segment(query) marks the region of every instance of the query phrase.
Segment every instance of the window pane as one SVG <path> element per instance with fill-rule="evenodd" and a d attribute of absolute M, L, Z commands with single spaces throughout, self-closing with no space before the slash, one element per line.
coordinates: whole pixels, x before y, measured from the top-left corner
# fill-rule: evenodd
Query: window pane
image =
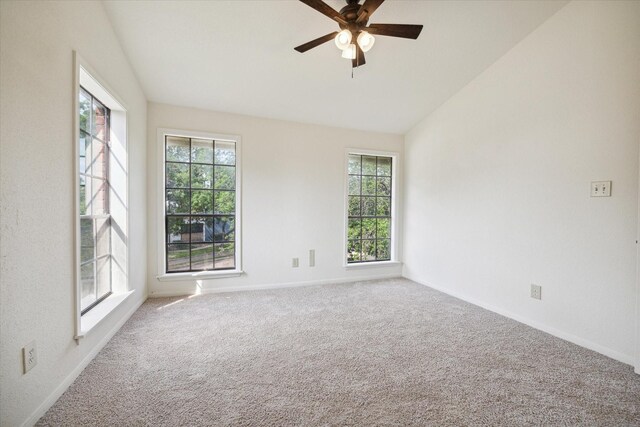
<path fill-rule="evenodd" d="M 111 291 L 111 221 L 109 215 L 109 148 L 108 143 L 110 110 L 84 89 L 80 87 L 79 108 L 79 129 L 78 154 L 79 178 L 80 248 L 80 268 L 79 289 L 82 311 L 86 311 L 99 299 Z"/>
<path fill-rule="evenodd" d="M 213 140 L 193 139 L 191 141 L 191 161 L 197 163 L 204 163 L 213 164 Z"/>
<path fill-rule="evenodd" d="M 108 214 L 108 189 L 106 181 L 96 178 L 92 178 L 87 180 L 91 182 L 91 198 L 88 203 L 91 207 L 91 215 L 101 215 Z"/>
<path fill-rule="evenodd" d="M 235 191 L 215 191 L 214 208 L 214 212 L 217 214 L 233 214 L 235 211 Z"/>
<path fill-rule="evenodd" d="M 390 216 L 390 205 L 391 203 L 390 198 L 383 197 L 379 197 L 378 199 L 377 197 L 377 207 L 376 205 L 377 216 Z"/>
<path fill-rule="evenodd" d="M 213 185 L 213 166 L 205 165 L 192 165 L 191 168 L 192 173 L 191 180 L 191 186 L 194 188 L 204 188 L 211 189 Z"/>
<path fill-rule="evenodd" d="M 233 241 L 235 236 L 234 232 L 235 230 L 235 217 L 214 217 L 214 241 L 217 242 L 229 241 Z"/>
<path fill-rule="evenodd" d="M 191 224 L 191 242 L 213 242 L 213 217 L 192 217 Z"/>
<path fill-rule="evenodd" d="M 210 242 L 206 244 L 191 244 L 191 270 L 210 270 L 214 268 L 213 261 L 213 246 Z"/>
<path fill-rule="evenodd" d="M 166 161 L 189 162 L 190 156 L 190 144 L 188 138 L 184 138 L 168 136 L 166 138 Z"/>
<path fill-rule="evenodd" d="M 348 258 L 348 262 L 359 261 L 360 261 L 361 255 L 361 241 L 359 240 L 349 240 L 348 243 L 347 252 Z"/>
<path fill-rule="evenodd" d="M 377 175 L 380 176 L 391 176 L 391 165 L 392 159 L 387 157 L 388 158 L 382 157 L 378 157 L 377 166 Z"/>
<path fill-rule="evenodd" d="M 167 271 L 187 271 L 190 269 L 189 248 L 189 244 L 168 244 L 167 247 Z"/>
<path fill-rule="evenodd" d="M 82 155 L 79 159 L 79 169 L 80 173 L 86 173 L 86 169 L 87 165 L 86 158 L 83 156 Z"/>
<path fill-rule="evenodd" d="M 235 167 L 223 166 L 215 166 L 215 180 L 214 189 L 222 189 L 235 190 Z"/>
<path fill-rule="evenodd" d="M 348 222 L 348 238 L 351 239 L 360 239 L 361 237 L 361 220 L 359 219 L 349 219 Z"/>
<path fill-rule="evenodd" d="M 167 243 L 189 243 L 189 226 L 188 217 L 167 217 Z"/>
<path fill-rule="evenodd" d="M 79 117 L 80 129 L 90 133 L 91 131 L 90 114 L 91 116 L 91 98 L 82 90 L 80 90 L 79 97 Z"/>
<path fill-rule="evenodd" d="M 87 190 L 87 185 L 86 187 L 87 180 L 84 176 L 80 176 L 79 200 L 80 202 L 80 215 L 86 215 L 91 213 L 87 211 L 87 202 L 86 198 Z"/>
<path fill-rule="evenodd" d="M 107 149 L 105 144 L 94 138 L 91 144 L 91 157 L 89 157 L 91 160 L 91 174 L 96 177 L 106 178 L 107 158 Z"/>
<path fill-rule="evenodd" d="M 377 222 L 377 238 L 379 239 L 381 238 L 386 239 L 391 237 L 390 223 L 390 219 L 378 219 Z"/>
<path fill-rule="evenodd" d="M 97 284 L 97 297 L 98 299 L 102 297 L 111 292 L 111 257 L 105 257 L 97 260 L 96 280 Z"/>
<path fill-rule="evenodd" d="M 190 210 L 190 192 L 187 190 L 166 190 L 166 210 L 168 214 L 188 214 Z"/>
<path fill-rule="evenodd" d="M 216 269 L 225 268 L 235 268 L 235 260 L 234 243 L 223 243 L 221 244 L 214 244 L 215 266 Z"/>
<path fill-rule="evenodd" d="M 219 141 L 215 141 L 215 163 L 223 165 L 236 165 L 235 148 L 235 142 Z"/>
<path fill-rule="evenodd" d="M 166 187 L 171 188 L 189 188 L 189 164 L 175 163 L 166 163 Z"/>
<path fill-rule="evenodd" d="M 94 99 L 93 103 L 92 120 L 92 135 L 104 141 L 108 140 L 107 139 L 107 123 L 108 117 L 106 108 Z"/>
<path fill-rule="evenodd" d="M 86 134 L 81 131 L 80 133 L 78 150 L 79 149 L 80 164 L 79 171 L 81 173 L 88 173 L 87 168 L 90 164 L 90 162 L 86 160 L 91 158 L 91 138 Z"/>
<path fill-rule="evenodd" d="M 364 176 L 362 178 L 362 194 L 365 195 L 375 195 L 376 193 L 376 177 Z"/>
<path fill-rule="evenodd" d="M 90 218 L 80 218 L 80 246 L 81 244 L 80 258 L 81 264 L 92 259 L 95 258 L 94 232 L 93 227 L 93 220 Z"/>
<path fill-rule="evenodd" d="M 377 189 L 376 194 L 379 196 L 390 196 L 391 194 L 391 178 L 383 177 L 378 177 L 377 180 Z"/>
<path fill-rule="evenodd" d="M 361 174 L 361 156 L 359 155 L 349 155 L 348 158 L 348 173 L 351 174 Z"/>
<path fill-rule="evenodd" d="M 111 229 L 110 224 L 110 218 L 98 218 L 95 220 L 96 224 L 96 256 L 98 257 L 110 254 L 111 243 L 110 240 L 110 233 Z"/>
<path fill-rule="evenodd" d="M 347 242 L 347 262 L 360 262 L 373 261 L 377 259 L 390 260 L 391 219 L 392 173 L 392 158 L 367 155 L 349 154 L 348 159 L 348 200 L 347 213 L 348 219 Z M 376 242 L 380 242 L 379 248 Z"/>
<path fill-rule="evenodd" d="M 376 236 L 376 220 L 377 219 L 373 218 L 362 219 L 362 238 L 365 239 L 374 239 Z"/>
<path fill-rule="evenodd" d="M 348 194 L 351 195 L 359 195 L 361 194 L 361 190 L 360 185 L 361 177 L 356 175 L 357 176 L 350 175 L 348 178 Z"/>
<path fill-rule="evenodd" d="M 220 268 L 232 268 L 234 264 L 236 185 L 236 161 L 235 142 L 166 136 L 165 140 L 167 179 L 166 185 L 167 221 L 167 272 L 178 271 L 199 271 Z M 221 254 L 220 259 L 215 258 L 214 241 Z M 169 216 L 183 213 L 185 217 L 180 219 Z M 178 242 L 190 243 L 186 248 L 178 245 Z M 170 248 L 174 251 L 169 257 Z"/>
<path fill-rule="evenodd" d="M 362 204 L 362 215 L 365 216 L 375 216 L 376 214 L 376 198 L 374 197 L 363 197 Z"/>
<path fill-rule="evenodd" d="M 363 240 L 362 243 L 362 250 L 361 261 L 371 261 L 375 260 L 375 240 Z"/>
<path fill-rule="evenodd" d="M 80 273 L 80 278 L 81 310 L 85 309 L 90 305 L 96 301 L 96 283 L 94 279 L 94 274 L 95 262 L 91 262 L 81 266 Z"/>
<path fill-rule="evenodd" d="M 390 240 L 388 239 L 384 239 L 380 240 L 379 238 L 376 243 L 376 259 L 379 260 L 389 260 L 390 258 Z"/>
<path fill-rule="evenodd" d="M 198 214 L 213 214 L 213 191 L 209 190 L 192 190 L 191 203 L 191 213 Z"/>
<path fill-rule="evenodd" d="M 86 174 L 91 174 L 92 144 L 92 138 L 87 134 L 81 133 L 79 143 L 79 147 L 80 163 L 79 172 Z"/>
<path fill-rule="evenodd" d="M 374 156 L 362 156 L 362 174 L 365 175 L 376 175 L 376 157 Z"/>
<path fill-rule="evenodd" d="M 348 215 L 351 216 L 361 216 L 360 199 L 362 199 L 358 196 L 349 196 L 349 204 Z"/>

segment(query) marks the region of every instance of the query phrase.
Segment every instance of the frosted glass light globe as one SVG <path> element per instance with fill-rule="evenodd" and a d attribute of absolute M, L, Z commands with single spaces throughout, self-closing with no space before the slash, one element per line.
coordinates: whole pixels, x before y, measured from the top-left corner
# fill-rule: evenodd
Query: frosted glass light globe
<path fill-rule="evenodd" d="M 348 59 L 355 59 L 356 57 L 356 48 L 355 44 L 351 44 L 345 49 L 344 49 L 342 53 L 342 57 Z"/>
<path fill-rule="evenodd" d="M 357 42 L 363 52 L 368 52 L 373 46 L 375 42 L 375 39 L 372 35 L 365 31 L 362 31 L 359 35 L 357 39 Z"/>
<path fill-rule="evenodd" d="M 336 35 L 335 39 L 335 43 L 338 48 L 342 50 L 344 50 L 348 48 L 351 43 L 352 37 L 353 37 L 350 31 L 346 29 L 341 31 Z"/>

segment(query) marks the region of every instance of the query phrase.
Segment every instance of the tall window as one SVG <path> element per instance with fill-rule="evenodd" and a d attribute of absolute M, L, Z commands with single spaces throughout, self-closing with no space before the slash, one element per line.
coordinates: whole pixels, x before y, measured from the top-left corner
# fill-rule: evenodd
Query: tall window
<path fill-rule="evenodd" d="M 79 137 L 80 223 L 80 283 L 81 309 L 82 315 L 111 293 L 111 220 L 109 208 L 109 156 L 110 110 L 83 88 L 79 90 Z"/>
<path fill-rule="evenodd" d="M 165 273 L 205 271 L 210 270 L 231 270 L 236 268 L 236 141 L 207 139 L 165 135 L 164 141 L 165 155 Z"/>
<path fill-rule="evenodd" d="M 389 157 L 355 154 L 348 154 L 348 201 L 347 224 L 347 241 L 346 256 L 348 264 L 391 260 L 392 198 L 392 174 L 393 158 Z"/>

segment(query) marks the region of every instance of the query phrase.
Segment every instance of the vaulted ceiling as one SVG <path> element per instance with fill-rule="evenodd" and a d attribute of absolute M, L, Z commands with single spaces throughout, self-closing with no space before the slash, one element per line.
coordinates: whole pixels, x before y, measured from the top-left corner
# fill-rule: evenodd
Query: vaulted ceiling
<path fill-rule="evenodd" d="M 350 61 L 342 58 L 335 44 L 329 42 L 304 54 L 294 51 L 293 47 L 338 29 L 336 23 L 296 0 L 231 1 L 104 1 L 105 9 L 149 101 L 264 117 L 342 127 L 403 134 L 448 99 L 563 6 L 566 1 L 409 1 L 387 0 L 375 13 L 370 22 L 424 24 L 424 29 L 417 41 L 379 36 L 373 49 L 367 53 L 367 65 L 356 69 L 352 79 Z M 345 1 L 327 0 L 328 4 L 339 11 Z"/>

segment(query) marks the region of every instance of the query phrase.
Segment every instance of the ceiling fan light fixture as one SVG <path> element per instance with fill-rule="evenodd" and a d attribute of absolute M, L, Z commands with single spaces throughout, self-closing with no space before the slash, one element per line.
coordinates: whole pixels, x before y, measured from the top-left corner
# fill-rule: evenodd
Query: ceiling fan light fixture
<path fill-rule="evenodd" d="M 355 59 L 356 57 L 356 48 L 355 44 L 349 44 L 347 48 L 343 50 L 342 54 L 342 58 L 351 59 Z"/>
<path fill-rule="evenodd" d="M 335 43 L 338 48 L 342 50 L 348 49 L 350 45 L 353 37 L 351 32 L 347 29 L 344 29 L 337 34 L 335 38 Z"/>
<path fill-rule="evenodd" d="M 363 52 L 368 52 L 373 46 L 375 42 L 375 38 L 372 35 L 365 31 L 363 31 L 358 35 L 357 40 L 357 42 Z"/>

